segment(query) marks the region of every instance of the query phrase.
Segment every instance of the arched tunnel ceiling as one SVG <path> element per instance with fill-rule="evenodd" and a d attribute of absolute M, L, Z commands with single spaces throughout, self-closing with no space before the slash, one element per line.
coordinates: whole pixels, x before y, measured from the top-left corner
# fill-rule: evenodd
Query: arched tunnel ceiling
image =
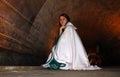
<path fill-rule="evenodd" d="M 32 50 L 33 50 L 32 47 L 33 46 L 31 42 L 30 41 L 26 39 L 32 25 L 36 16 L 43 4 L 44 4 L 45 0 L 20 0 L 22 1 L 18 0 L 0 0 L 0 21 L 1 26 L 0 31 L 2 39 L 3 38 L 1 41 L 3 41 L 1 47 L 14 50 L 17 51 L 22 51 L 20 52 L 24 51 L 22 52 L 26 51 L 30 51 L 28 53 Z M 5 41 L 5 39 L 9 42 L 4 42 L 3 40 L 4 39 Z M 8 44 L 12 44 L 11 46 Z M 12 43 L 15 42 L 17 43 Z M 3 37 L 4 35 L 4 38 Z"/>
<path fill-rule="evenodd" d="M 12 5 L 10 6 L 13 7 L 18 11 L 27 19 L 31 22 L 33 22 L 33 20 L 36 16 L 38 12 L 45 2 L 47 0 L 20 0 L 22 1 L 18 0 L 3 0 L 3 3 L 8 4 L 8 6 Z M 33 11 L 33 9 L 34 9 L 34 10 Z"/>
<path fill-rule="evenodd" d="M 41 56 L 49 53 L 54 43 L 54 40 L 57 38 L 58 34 L 58 27 L 59 29 L 58 22 L 58 17 L 61 13 L 65 12 L 66 13 L 70 16 L 73 23 L 77 28 L 77 31 L 80 36 L 87 51 L 96 51 L 96 46 L 99 46 L 99 51 L 104 61 L 108 61 L 108 63 L 112 63 L 115 59 L 116 61 L 120 59 L 120 47 L 119 49 L 120 41 L 120 4 L 119 6 L 120 2 L 119 0 L 113 1 L 115 0 L 74 0 L 74 3 L 73 0 L 20 0 L 1 0 L 0 3 L 0 31 L 0 47 L 3 48 L 16 51 L 20 53 L 28 53 Z M 116 62 L 112 64 L 117 64 L 117 62 Z"/>

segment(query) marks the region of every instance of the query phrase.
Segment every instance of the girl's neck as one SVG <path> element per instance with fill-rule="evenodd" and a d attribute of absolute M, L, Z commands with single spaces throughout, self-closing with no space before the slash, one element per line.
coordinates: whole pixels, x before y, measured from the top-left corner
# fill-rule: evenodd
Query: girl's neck
<path fill-rule="evenodd" d="M 62 26 L 64 25 L 60 26 L 64 28 L 65 26 L 66 25 Z"/>

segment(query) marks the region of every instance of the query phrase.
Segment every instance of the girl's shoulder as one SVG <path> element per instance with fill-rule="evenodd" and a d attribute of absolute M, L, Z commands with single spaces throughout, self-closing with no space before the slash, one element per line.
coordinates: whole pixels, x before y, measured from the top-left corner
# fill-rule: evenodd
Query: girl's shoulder
<path fill-rule="evenodd" d="M 69 22 L 66 24 L 66 28 L 77 29 L 71 22 Z"/>

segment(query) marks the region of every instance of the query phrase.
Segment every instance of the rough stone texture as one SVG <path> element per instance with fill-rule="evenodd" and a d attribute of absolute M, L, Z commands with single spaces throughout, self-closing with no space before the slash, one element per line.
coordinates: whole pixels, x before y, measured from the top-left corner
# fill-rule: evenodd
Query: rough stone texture
<path fill-rule="evenodd" d="M 44 60 L 43 56 L 39 56 L 31 54 L 23 53 L 18 53 L 15 51 L 10 50 L 6 50 L 1 48 L 0 51 L 0 65 L 3 66 L 14 66 L 12 65 L 16 66 L 20 65 L 25 66 L 31 66 L 29 65 L 34 66 L 39 65 L 43 63 L 44 61 Z"/>
<path fill-rule="evenodd" d="M 30 33 L 30 30 L 33 24 L 35 18 L 38 12 L 44 3 L 45 0 L 20 0 L 22 1 L 16 0 L 0 0 L 0 65 L 31 65 L 40 65 L 42 61 L 39 61 L 44 59 L 40 57 L 40 54 L 37 54 L 36 48 L 34 44 L 29 40 L 27 38 Z M 37 63 L 33 62 L 37 60 L 38 61 Z M 24 60 L 22 61 L 24 62 L 20 61 L 20 60 Z M 10 56 L 6 56 L 9 55 L 10 53 Z M 4 57 L 2 56 L 3 54 L 4 56 Z M 7 60 L 9 59 L 10 61 Z M 17 59 L 21 59 L 19 60 Z M 31 60 L 31 64 L 30 62 Z M 30 57 L 32 58 L 29 58 Z"/>
<path fill-rule="evenodd" d="M 12 50 L 18 53 L 25 53 L 35 55 L 42 57 L 44 57 L 40 59 L 43 60 L 47 58 L 47 56 L 51 50 L 51 49 L 54 44 L 54 42 L 58 35 L 58 31 L 59 27 L 58 22 L 58 17 L 61 13 L 65 12 L 66 13 L 70 16 L 72 21 L 74 25 L 78 28 L 77 31 L 80 36 L 87 51 L 87 52 L 91 52 L 91 51 L 95 52 L 99 52 L 101 56 L 103 65 L 120 65 L 119 58 L 120 60 L 120 47 L 119 49 L 120 41 L 120 4 L 119 6 L 120 2 L 119 0 L 113 1 L 115 0 L 63 0 L 20 0 L 22 1 L 16 0 L 1 0 L 0 3 L 0 47 L 3 48 L 7 49 L 12 51 Z M 10 4 L 11 5 L 13 6 L 11 8 Z M 17 59 L 17 54 L 16 57 Z"/>
<path fill-rule="evenodd" d="M 28 67 L 24 66 L 0 66 L 0 77 L 119 77 L 120 71 L 120 67 L 105 67 L 101 70 L 95 71 L 97 70 L 89 71 L 82 71 L 84 70 L 80 71 L 70 70 L 66 71 L 60 70 L 45 70 L 43 69 L 39 66 L 33 66 L 35 67 L 31 66 L 26 66 Z"/>

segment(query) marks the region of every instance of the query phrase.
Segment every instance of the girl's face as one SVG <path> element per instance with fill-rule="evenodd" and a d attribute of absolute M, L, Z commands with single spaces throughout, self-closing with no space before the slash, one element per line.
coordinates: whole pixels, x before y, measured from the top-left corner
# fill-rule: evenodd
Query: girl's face
<path fill-rule="evenodd" d="M 64 26 L 66 24 L 67 20 L 64 16 L 60 16 L 60 21 L 59 19 L 61 26 Z"/>

